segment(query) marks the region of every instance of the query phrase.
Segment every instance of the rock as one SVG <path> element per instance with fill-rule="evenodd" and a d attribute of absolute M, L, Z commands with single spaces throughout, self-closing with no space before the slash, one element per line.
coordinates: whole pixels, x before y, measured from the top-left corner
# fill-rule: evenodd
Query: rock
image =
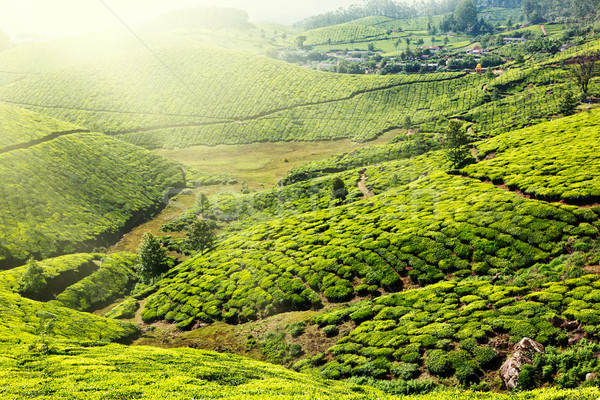
<path fill-rule="evenodd" d="M 592 379 L 596 379 L 598 378 L 598 374 L 596 373 L 587 373 L 585 379 L 587 381 Z"/>
<path fill-rule="evenodd" d="M 565 323 L 560 327 L 564 328 L 569 331 L 574 331 L 579 329 L 580 324 L 576 321 L 570 321 Z"/>
<path fill-rule="evenodd" d="M 565 320 L 557 316 L 554 316 L 550 321 L 554 327 L 562 327 L 566 322 Z"/>
<path fill-rule="evenodd" d="M 569 337 L 568 341 L 568 345 L 570 346 L 578 344 L 586 335 L 583 333 L 574 333 L 573 336 Z"/>
<path fill-rule="evenodd" d="M 517 387 L 519 383 L 518 378 L 524 364 L 532 364 L 535 354 L 540 353 L 544 353 L 545 350 L 543 345 L 529 338 L 524 337 L 515 347 L 512 356 L 509 357 L 500 369 L 500 375 L 507 389 L 512 390 Z"/>

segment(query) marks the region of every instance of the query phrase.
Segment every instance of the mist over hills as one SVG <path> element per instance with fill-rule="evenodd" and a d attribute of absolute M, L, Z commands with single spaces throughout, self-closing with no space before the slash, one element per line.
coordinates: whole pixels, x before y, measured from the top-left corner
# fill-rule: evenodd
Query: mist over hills
<path fill-rule="evenodd" d="M 296 27 L 255 21 L 251 12 L 206 4 L 168 13 L 141 26 L 75 36 L 0 50 L 0 394 L 7 398 L 87 398 L 392 399 L 595 399 L 599 397 L 600 349 L 600 128 L 600 43 L 597 0 L 563 5 L 552 1 L 450 1 L 409 4 L 377 0 L 314 16 Z"/>

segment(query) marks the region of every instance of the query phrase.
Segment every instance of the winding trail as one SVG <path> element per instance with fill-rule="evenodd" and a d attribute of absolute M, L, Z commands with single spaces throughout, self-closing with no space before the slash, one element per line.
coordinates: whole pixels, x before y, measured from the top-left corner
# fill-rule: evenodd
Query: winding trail
<path fill-rule="evenodd" d="M 374 196 L 374 194 L 371 190 L 367 188 L 366 183 L 366 176 L 364 172 L 361 172 L 361 179 L 359 180 L 357 185 L 359 189 L 363 194 L 365 199 L 366 198 L 370 198 Z"/>

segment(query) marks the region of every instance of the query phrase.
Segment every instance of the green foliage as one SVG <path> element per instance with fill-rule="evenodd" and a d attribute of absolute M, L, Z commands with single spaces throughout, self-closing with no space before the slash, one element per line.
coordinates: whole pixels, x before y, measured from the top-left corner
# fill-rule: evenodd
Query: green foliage
<path fill-rule="evenodd" d="M 597 110 L 544 123 L 533 127 L 504 134 L 479 144 L 479 158 L 492 154 L 497 156 L 466 168 L 466 173 L 473 177 L 500 182 L 542 199 L 574 201 L 584 201 L 600 197 L 600 165 L 597 160 L 599 137 L 596 128 L 600 114 Z M 590 213 L 589 218 L 596 219 Z"/>
<path fill-rule="evenodd" d="M 330 197 L 333 203 L 337 205 L 343 204 L 345 200 L 348 193 L 343 180 L 337 177 L 332 180 L 331 185 Z"/>
<path fill-rule="evenodd" d="M 579 103 L 571 91 L 565 91 L 560 101 L 559 106 L 559 112 L 565 116 L 569 116 L 575 113 L 576 108 Z"/>
<path fill-rule="evenodd" d="M 135 298 L 129 297 L 122 302 L 113 308 L 108 312 L 104 315 L 108 318 L 119 319 L 130 319 L 134 317 L 136 312 L 139 307 L 138 301 Z"/>
<path fill-rule="evenodd" d="M 3 257 L 9 260 L 25 260 L 32 255 L 41 258 L 63 253 L 72 253 L 79 249 L 101 244 L 117 239 L 125 227 L 136 219 L 153 212 L 162 205 L 164 192 L 170 187 L 181 185 L 184 179 L 178 164 L 139 148 L 98 133 L 75 133 L 24 149 L 0 154 L 0 176 L 3 182 L 0 192 L 0 207 L 3 211 L 0 217 L 0 241 L 4 246 L 7 253 Z"/>
<path fill-rule="evenodd" d="M 90 275 L 65 289 L 64 291 L 56 296 L 55 301 L 63 306 L 82 311 L 92 311 L 109 302 L 117 299 L 128 293 L 137 279 L 135 271 L 136 257 L 134 254 L 124 253 L 117 253 L 110 255 L 103 259 L 99 269 Z"/>
<path fill-rule="evenodd" d="M 465 31 L 472 26 L 477 23 L 477 9 L 471 0 L 462 0 L 456 7 L 454 13 L 454 17 L 456 21 L 456 26 L 459 31 Z"/>
<path fill-rule="evenodd" d="M 454 169 L 461 167 L 465 162 L 469 156 L 469 151 L 467 147 L 469 141 L 464 127 L 462 122 L 455 120 L 450 120 L 444 134 L 444 147 L 446 150 L 446 155 L 449 161 L 451 162 Z"/>
<path fill-rule="evenodd" d="M 292 324 L 288 327 L 289 329 L 290 335 L 294 338 L 295 338 L 302 335 L 305 331 L 306 325 L 304 322 L 298 322 L 293 324 Z"/>
<path fill-rule="evenodd" d="M 6 148 L 22 145 L 33 141 L 42 139 L 56 132 L 66 132 L 81 129 L 81 127 L 43 116 L 38 113 L 16 107 L 6 104 L 0 104 L 0 129 L 3 133 L 0 139 L 0 152 L 5 151 Z"/>
<path fill-rule="evenodd" d="M 215 230 L 216 226 L 216 222 L 203 219 L 196 219 L 187 229 L 187 236 L 185 240 L 185 246 L 189 249 L 203 253 L 207 250 L 211 250 L 215 246 L 216 238 Z"/>
<path fill-rule="evenodd" d="M 427 353 L 427 358 L 425 362 L 425 365 L 427 369 L 431 374 L 436 376 L 443 377 L 451 375 L 453 371 L 451 362 L 447 355 L 443 350 L 436 349 Z"/>
<path fill-rule="evenodd" d="M 140 277 L 143 282 L 154 282 L 155 278 L 166 272 L 170 267 L 171 261 L 166 252 L 166 249 L 162 247 L 158 239 L 148 232 L 146 232 L 142 238 L 137 254 L 138 258 L 137 271 Z"/>
<path fill-rule="evenodd" d="M 40 295 L 42 290 L 45 290 L 47 282 L 43 275 L 44 271 L 42 267 L 39 263 L 32 259 L 27 262 L 27 268 L 21 279 L 21 284 L 20 293 L 25 296 L 34 298 Z"/>

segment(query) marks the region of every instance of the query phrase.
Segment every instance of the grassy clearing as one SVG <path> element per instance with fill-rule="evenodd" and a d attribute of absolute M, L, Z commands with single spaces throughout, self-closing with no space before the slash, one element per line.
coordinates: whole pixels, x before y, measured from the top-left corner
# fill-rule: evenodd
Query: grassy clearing
<path fill-rule="evenodd" d="M 242 145 L 195 146 L 189 148 L 168 150 L 164 148 L 153 152 L 203 171 L 218 173 L 226 173 L 237 178 L 251 189 L 259 189 L 273 186 L 293 168 L 298 167 L 310 161 L 318 161 L 339 153 L 351 151 L 371 145 L 385 144 L 402 131 L 395 130 L 386 133 L 374 140 L 367 143 L 357 143 L 346 139 L 333 141 L 305 142 L 290 142 L 258 143 Z"/>

